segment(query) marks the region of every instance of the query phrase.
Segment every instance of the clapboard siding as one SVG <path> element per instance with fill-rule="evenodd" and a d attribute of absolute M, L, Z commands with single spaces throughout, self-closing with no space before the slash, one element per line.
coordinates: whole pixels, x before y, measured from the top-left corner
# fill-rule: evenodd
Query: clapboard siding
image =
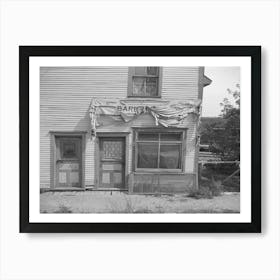
<path fill-rule="evenodd" d="M 95 180 L 94 172 L 95 168 L 94 156 L 95 158 L 95 143 L 91 140 L 90 133 L 90 127 L 89 108 L 92 97 L 109 98 L 127 98 L 128 76 L 128 67 L 40 67 L 40 177 L 41 187 L 51 187 L 51 181 L 52 164 L 51 136 L 50 131 L 72 132 L 75 131 L 87 131 L 85 139 L 85 185 L 95 185 Z M 161 97 L 165 100 L 195 100 L 198 98 L 199 84 L 199 67 L 162 67 L 162 78 Z M 187 152 L 185 156 L 185 172 L 190 173 L 194 172 L 195 147 L 197 119 L 190 119 L 185 122 L 188 129 L 187 136 Z M 100 127 L 99 131 L 108 132 L 117 131 L 121 132 L 129 130 L 132 124 L 115 126 L 111 124 Z M 133 126 L 155 126 L 152 116 L 142 116 L 134 122 Z M 128 140 L 130 144 L 129 147 L 128 168 L 130 173 L 132 170 L 132 138 L 131 134 Z M 158 98 L 154 100 L 149 102 L 158 102 Z"/>
<path fill-rule="evenodd" d="M 199 76 L 199 67 L 163 67 L 162 74 L 162 98 L 169 100 L 174 100 L 174 97 L 185 100 L 194 100 L 198 98 Z"/>
<path fill-rule="evenodd" d="M 40 167 L 41 187 L 49 187 L 51 184 L 50 178 L 51 170 L 51 160 L 50 131 L 88 131 L 85 141 L 85 185 L 94 185 L 94 169 L 95 171 L 94 160 L 95 147 L 90 135 L 90 127 L 89 108 L 91 100 L 93 96 L 100 97 L 126 97 L 127 89 L 128 67 L 41 67 L 40 72 L 40 121 L 41 127 Z"/>

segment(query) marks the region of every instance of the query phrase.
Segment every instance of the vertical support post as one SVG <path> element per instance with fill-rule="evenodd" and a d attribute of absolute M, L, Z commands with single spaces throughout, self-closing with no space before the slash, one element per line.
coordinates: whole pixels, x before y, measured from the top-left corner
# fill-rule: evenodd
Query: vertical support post
<path fill-rule="evenodd" d="M 202 163 L 198 162 L 198 168 L 196 176 L 196 187 L 198 190 L 199 186 L 199 185 L 201 181 L 201 175 L 202 167 Z"/>

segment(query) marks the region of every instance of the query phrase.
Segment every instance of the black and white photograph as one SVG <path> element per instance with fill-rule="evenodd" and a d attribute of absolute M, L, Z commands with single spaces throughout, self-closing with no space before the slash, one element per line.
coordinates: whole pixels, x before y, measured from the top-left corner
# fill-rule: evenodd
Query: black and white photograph
<path fill-rule="evenodd" d="M 21 204 L 22 217 L 28 215 L 28 223 L 55 223 L 62 226 L 66 223 L 79 224 L 74 230 L 83 231 L 82 224 L 89 230 L 91 224 L 98 223 L 107 229 L 96 227 L 93 230 L 116 231 L 148 231 L 151 226 L 157 231 L 177 231 L 176 227 L 168 227 L 169 222 L 183 227 L 192 224 L 188 230 L 196 231 L 199 224 L 207 230 L 240 231 L 250 224 L 252 231 L 259 231 L 259 181 L 250 175 L 259 167 L 259 125 L 251 126 L 251 112 L 259 117 L 259 68 L 260 47 L 110 47 L 35 47 L 21 46 L 21 96 L 29 95 L 28 109 L 26 105 L 26 99 L 22 97 L 21 148 L 23 162 L 29 161 L 29 165 L 22 165 Z M 29 152 L 25 147 L 26 134 L 29 129 Z M 25 167 L 29 167 L 29 178 L 25 177 Z M 251 166 L 252 158 L 257 165 Z M 140 225 L 144 223 L 148 224 L 147 228 Z M 212 229 L 206 228 L 211 223 Z M 160 223 L 164 228 L 158 228 Z"/>
<path fill-rule="evenodd" d="M 94 0 L 22 1 L 2 0 L 0 4 L 0 193 L 0 279 L 12 280 L 188 280 L 280 280 L 280 187 L 280 125 L 280 63 L 280 0 L 198 0 L 167 0 L 135 1 L 117 0 L 98 1 Z"/>
<path fill-rule="evenodd" d="M 161 67 L 148 65 L 144 67 L 137 66 L 115 67 L 40 67 L 40 213 L 240 213 L 240 96 L 242 89 L 239 67 L 183 67 Z"/>

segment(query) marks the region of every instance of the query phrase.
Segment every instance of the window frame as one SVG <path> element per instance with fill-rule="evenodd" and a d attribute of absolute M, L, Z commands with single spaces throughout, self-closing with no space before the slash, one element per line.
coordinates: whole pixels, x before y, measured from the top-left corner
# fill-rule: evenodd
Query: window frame
<path fill-rule="evenodd" d="M 162 84 L 162 67 L 156 66 L 145 66 L 146 68 L 149 67 L 157 67 L 158 69 L 158 75 L 151 75 L 145 76 L 137 74 L 135 74 L 135 68 L 137 67 L 129 67 L 128 72 L 128 84 L 127 97 L 131 98 L 150 99 L 156 99 L 161 98 Z M 155 96 L 149 96 L 137 95 L 133 95 L 133 77 L 152 77 L 150 78 L 156 77 L 158 78 L 157 87 L 157 95 Z"/>
<path fill-rule="evenodd" d="M 148 128 L 146 129 L 134 129 L 133 136 L 133 148 L 134 146 L 133 153 L 134 157 L 133 162 L 134 166 L 133 167 L 134 172 L 145 173 L 176 173 L 176 174 L 180 173 L 184 173 L 185 166 L 184 159 L 185 159 L 186 143 L 187 129 L 162 129 L 152 128 Z M 158 167 L 160 163 L 160 145 L 161 141 L 160 140 L 160 135 L 158 141 L 152 141 L 138 140 L 138 137 L 139 133 L 163 134 L 167 134 L 180 133 L 181 135 L 181 141 L 164 141 L 161 143 L 174 144 L 180 144 L 180 160 L 179 158 L 181 168 L 177 169 L 159 168 L 140 168 L 137 166 L 138 156 L 138 143 L 159 143 L 158 148 Z"/>
<path fill-rule="evenodd" d="M 76 138 L 80 138 L 81 140 L 81 171 L 81 189 L 86 187 L 85 186 L 85 144 L 87 131 L 56 131 L 50 130 L 49 132 L 51 139 L 51 180 L 50 189 L 54 189 L 58 187 L 56 182 L 57 174 L 56 166 L 57 156 L 58 151 L 56 145 L 56 139 L 59 138 L 67 138 L 71 137 Z"/>

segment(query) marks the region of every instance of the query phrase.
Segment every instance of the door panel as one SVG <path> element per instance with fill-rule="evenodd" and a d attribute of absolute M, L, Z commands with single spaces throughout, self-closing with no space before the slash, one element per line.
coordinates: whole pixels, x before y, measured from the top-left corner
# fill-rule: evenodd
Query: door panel
<path fill-rule="evenodd" d="M 114 137 L 110 138 L 104 137 L 100 139 L 100 187 L 116 188 L 120 188 L 124 187 L 124 177 L 125 155 L 125 138 L 120 138 Z"/>
<path fill-rule="evenodd" d="M 80 137 L 56 137 L 56 175 L 57 173 L 56 186 L 59 187 L 81 187 L 81 176 L 82 172 L 81 159 L 81 146 L 82 142 Z"/>

